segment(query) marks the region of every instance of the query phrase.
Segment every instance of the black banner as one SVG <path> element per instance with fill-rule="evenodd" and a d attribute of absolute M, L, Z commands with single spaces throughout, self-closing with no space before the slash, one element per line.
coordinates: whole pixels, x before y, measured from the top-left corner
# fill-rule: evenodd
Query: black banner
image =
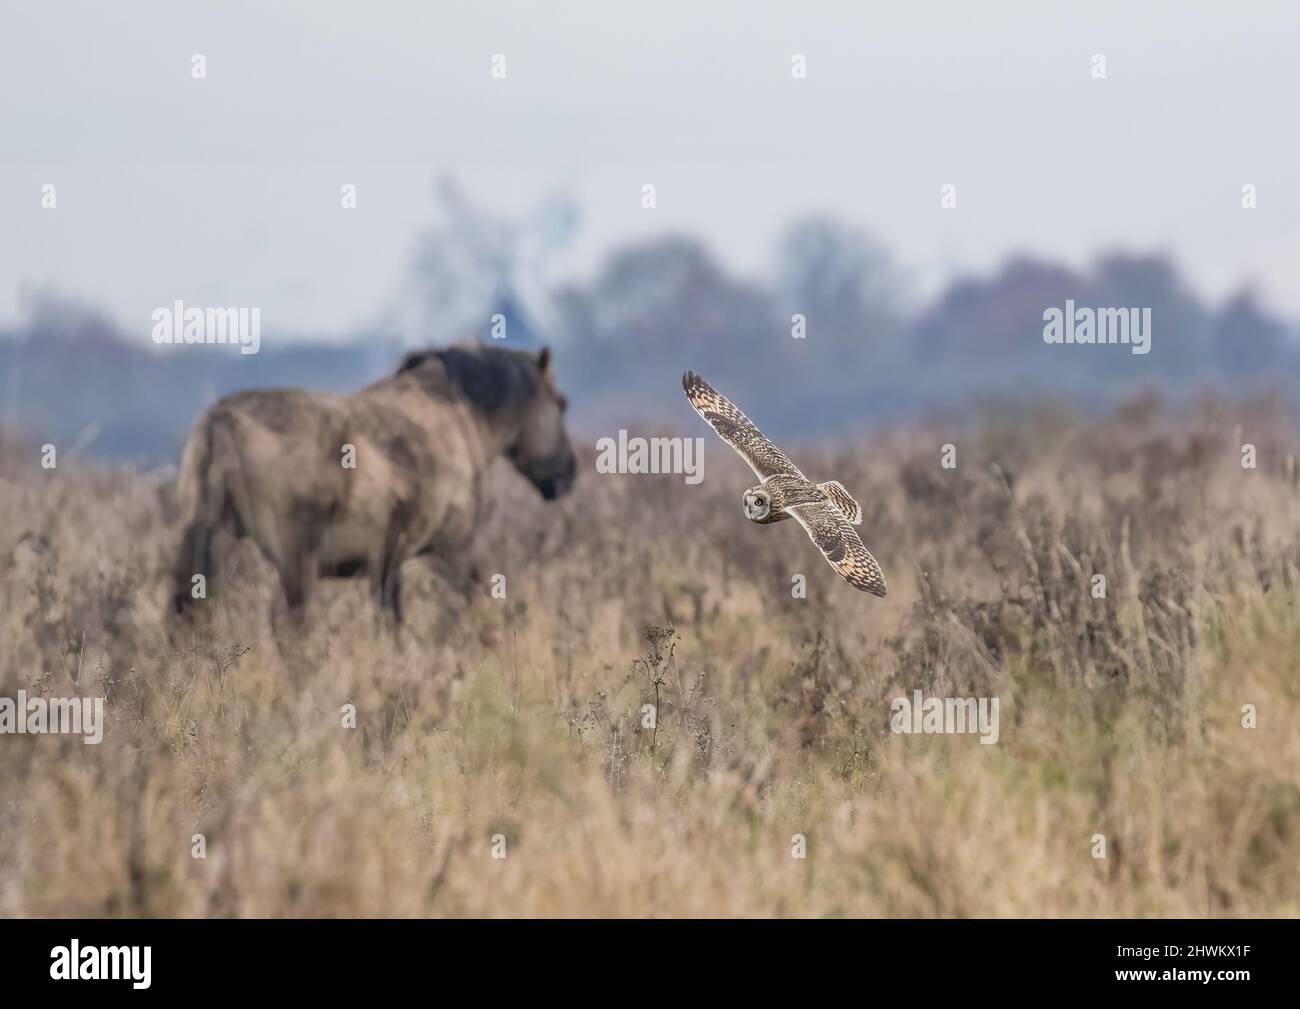
<path fill-rule="evenodd" d="M 673 950 L 691 950 L 692 975 L 707 963 L 715 982 L 733 991 L 768 987 L 773 971 L 789 982 L 817 977 L 819 986 L 836 978 L 862 992 L 896 986 L 930 994 L 1042 993 L 1158 990 L 1180 999 L 1200 991 L 1219 999 L 1279 989 L 1294 978 L 1294 950 L 1299 931 L 1294 921 L 912 921 L 708 922 L 704 932 L 698 922 L 603 923 L 597 933 L 582 922 L 380 921 L 253 921 L 25 920 L 0 922 L 0 957 L 7 994 L 68 990 L 84 997 L 116 992 L 138 995 L 229 995 L 277 993 L 339 997 L 432 979 L 446 993 L 487 985 L 495 996 L 513 980 L 538 988 L 601 990 L 606 984 L 643 983 L 672 969 Z"/>

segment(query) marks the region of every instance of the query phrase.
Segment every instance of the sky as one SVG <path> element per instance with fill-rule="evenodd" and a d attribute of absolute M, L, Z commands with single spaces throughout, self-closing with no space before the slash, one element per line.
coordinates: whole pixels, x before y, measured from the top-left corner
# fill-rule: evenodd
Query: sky
<path fill-rule="evenodd" d="M 254 2 L 0 2 L 0 326 L 21 320 L 37 294 L 52 291 L 106 311 L 129 337 L 148 341 L 153 308 L 170 304 L 260 306 L 264 329 L 340 338 L 385 316 L 400 299 L 418 233 L 439 220 L 433 180 L 450 176 L 481 206 L 503 216 L 530 214 L 549 192 L 569 195 L 582 212 L 575 244 L 552 267 L 556 277 L 588 277 L 611 248 L 670 232 L 697 234 L 730 269 L 757 276 L 774 269 L 774 240 L 794 216 L 817 211 L 869 231 L 891 248 L 921 299 L 961 272 L 989 273 L 1010 253 L 1032 252 L 1082 266 L 1099 252 L 1119 248 L 1171 253 L 1203 296 L 1213 301 L 1250 282 L 1273 310 L 1300 317 L 1300 192 L 1297 187 L 1300 5 L 1292 2 L 779 3 L 604 3 Z M 341 186 L 356 186 L 356 209 L 341 208 Z M 942 186 L 956 186 L 956 208 L 941 207 Z M 1256 186 L 1256 209 L 1242 209 L 1245 184 Z M 41 207 L 43 185 L 55 186 L 55 209 Z M 806 60 L 806 79 L 791 77 L 795 53 Z M 656 207 L 642 207 L 644 184 L 655 185 Z M 206 78 L 191 76 L 195 53 L 206 59 Z M 491 76 L 495 55 L 505 56 L 505 79 Z M 1105 79 L 1094 77 L 1094 55 L 1105 56 Z"/>

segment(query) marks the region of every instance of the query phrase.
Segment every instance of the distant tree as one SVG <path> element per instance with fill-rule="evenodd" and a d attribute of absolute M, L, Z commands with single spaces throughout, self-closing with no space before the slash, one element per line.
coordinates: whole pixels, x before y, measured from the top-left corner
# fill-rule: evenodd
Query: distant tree
<path fill-rule="evenodd" d="M 1168 382 L 1198 381 L 1209 377 L 1214 364 L 1211 343 L 1211 320 L 1205 306 L 1189 289 L 1171 259 L 1164 255 L 1121 253 L 1105 254 L 1095 262 L 1092 271 L 1094 296 L 1099 306 L 1150 308 L 1152 315 L 1152 354 L 1138 366 L 1146 375 Z M 1121 379 L 1135 369 L 1135 363 L 1124 364 L 1117 359 L 1109 362 L 1108 374 Z"/>
<path fill-rule="evenodd" d="M 1211 330 L 1214 360 L 1225 375 L 1235 379 L 1272 372 L 1279 379 L 1289 365 L 1294 366 L 1294 348 L 1288 345 L 1285 327 L 1276 319 L 1265 314 L 1254 291 L 1247 289 L 1234 294 L 1213 319 Z"/>
<path fill-rule="evenodd" d="M 560 298 L 573 360 L 559 362 L 563 375 L 574 375 L 584 389 L 591 414 L 606 418 L 683 417 L 680 375 L 691 368 L 734 390 L 749 389 L 782 369 L 789 339 L 773 312 L 766 292 L 726 274 L 698 240 L 671 236 L 629 246 L 612 253 L 592 284 L 584 290 L 569 290 Z"/>
<path fill-rule="evenodd" d="M 1035 380 L 1049 385 L 1080 365 L 1076 360 L 1067 364 L 1060 348 L 1048 348 L 1043 341 L 1044 312 L 1050 307 L 1063 307 L 1066 299 L 1091 300 L 1088 279 L 1056 263 L 1021 256 L 1010 259 L 990 278 L 957 278 L 916 321 L 916 343 L 925 362 L 925 372 L 912 387 L 915 396 L 954 403 L 982 390 L 1016 390 Z"/>
<path fill-rule="evenodd" d="M 446 343 L 465 338 L 488 339 L 491 320 L 498 315 L 504 322 L 505 340 L 516 347 L 561 342 L 565 339 L 551 295 L 553 269 L 576 232 L 578 215 L 575 204 L 560 195 L 547 196 L 530 216 L 518 220 L 493 215 L 474 205 L 453 181 L 443 178 L 434 186 L 442 220 L 420 235 L 413 258 L 410 282 L 398 323 L 408 344 Z"/>
<path fill-rule="evenodd" d="M 794 348 L 805 384 L 818 383 L 820 417 L 805 414 L 800 429 L 821 433 L 849 420 L 893 413 L 905 406 L 905 388 L 920 363 L 902 320 L 908 286 L 884 246 L 867 234 L 826 216 L 811 216 L 794 222 L 777 242 L 776 299 L 788 331 L 793 314 L 804 316 L 808 335 L 802 345 Z M 855 382 L 845 382 L 846 374 L 858 376 Z"/>
<path fill-rule="evenodd" d="M 860 230 L 854 229 L 828 217 L 812 216 L 797 221 L 782 233 L 777 246 L 777 293 L 793 304 L 811 304 L 835 317 L 858 320 L 873 312 L 893 314 L 899 310 L 903 291 L 903 282 L 885 247 Z"/>

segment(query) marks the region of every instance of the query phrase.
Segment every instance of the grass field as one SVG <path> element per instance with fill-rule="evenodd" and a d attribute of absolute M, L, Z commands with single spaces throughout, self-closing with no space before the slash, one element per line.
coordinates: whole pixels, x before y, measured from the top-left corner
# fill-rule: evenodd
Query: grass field
<path fill-rule="evenodd" d="M 758 528 L 740 515 L 750 471 L 706 430 L 705 481 L 689 487 L 680 476 L 597 476 L 590 449 L 575 493 L 546 505 L 501 462 L 479 551 L 486 572 L 506 575 L 506 598 L 459 597 L 432 571 L 409 565 L 408 620 L 400 635 L 380 622 L 360 582 L 328 588 L 304 638 L 276 642 L 273 570 L 249 547 L 214 588 L 210 623 L 191 633 L 168 628 L 166 577 L 179 536 L 171 476 L 103 467 L 69 456 L 42 470 L 39 447 L 9 439 L 0 448 L 0 694 L 104 695 L 108 726 L 99 746 L 69 735 L 0 735 L 0 914 L 144 916 L 1300 916 L 1300 501 L 1294 462 L 1300 444 L 1274 404 L 1206 401 L 1178 412 L 1144 398 L 1099 421 L 1043 409 L 879 432 L 860 446 L 789 448 L 813 479 L 840 479 L 864 505 L 863 538 L 885 568 L 891 594 L 880 601 L 840 583 L 794 522 Z M 889 701 L 918 689 L 927 695 L 998 697 L 1002 722 L 995 746 L 970 735 L 893 735 Z M 940 466 L 943 444 L 955 446 L 956 468 Z M 1245 442 L 1255 445 L 1256 469 L 1241 466 Z M 792 595 L 794 575 L 806 575 L 807 598 Z M 658 693 L 656 729 L 642 724 Z"/>

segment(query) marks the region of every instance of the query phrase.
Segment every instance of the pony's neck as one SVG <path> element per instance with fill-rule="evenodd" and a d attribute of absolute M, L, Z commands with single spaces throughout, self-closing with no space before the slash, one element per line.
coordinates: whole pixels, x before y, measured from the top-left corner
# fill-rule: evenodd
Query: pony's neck
<path fill-rule="evenodd" d="M 524 429 L 524 412 L 515 407 L 503 407 L 490 413 L 480 413 L 481 421 L 486 431 L 486 437 L 494 455 L 504 455 L 515 445 Z"/>
<path fill-rule="evenodd" d="M 480 439 L 488 458 L 505 455 L 516 442 L 520 436 L 524 422 L 523 411 L 516 408 L 504 406 L 488 413 L 481 410 L 473 411 L 480 433 Z"/>
<path fill-rule="evenodd" d="M 469 430 L 482 464 L 498 456 L 506 454 L 519 438 L 527 413 L 517 404 L 502 404 L 488 410 L 475 403 L 443 368 L 422 368 L 406 372 L 429 396 L 444 400 L 455 390 L 454 394 L 463 404 L 463 416 L 468 419 Z"/>

